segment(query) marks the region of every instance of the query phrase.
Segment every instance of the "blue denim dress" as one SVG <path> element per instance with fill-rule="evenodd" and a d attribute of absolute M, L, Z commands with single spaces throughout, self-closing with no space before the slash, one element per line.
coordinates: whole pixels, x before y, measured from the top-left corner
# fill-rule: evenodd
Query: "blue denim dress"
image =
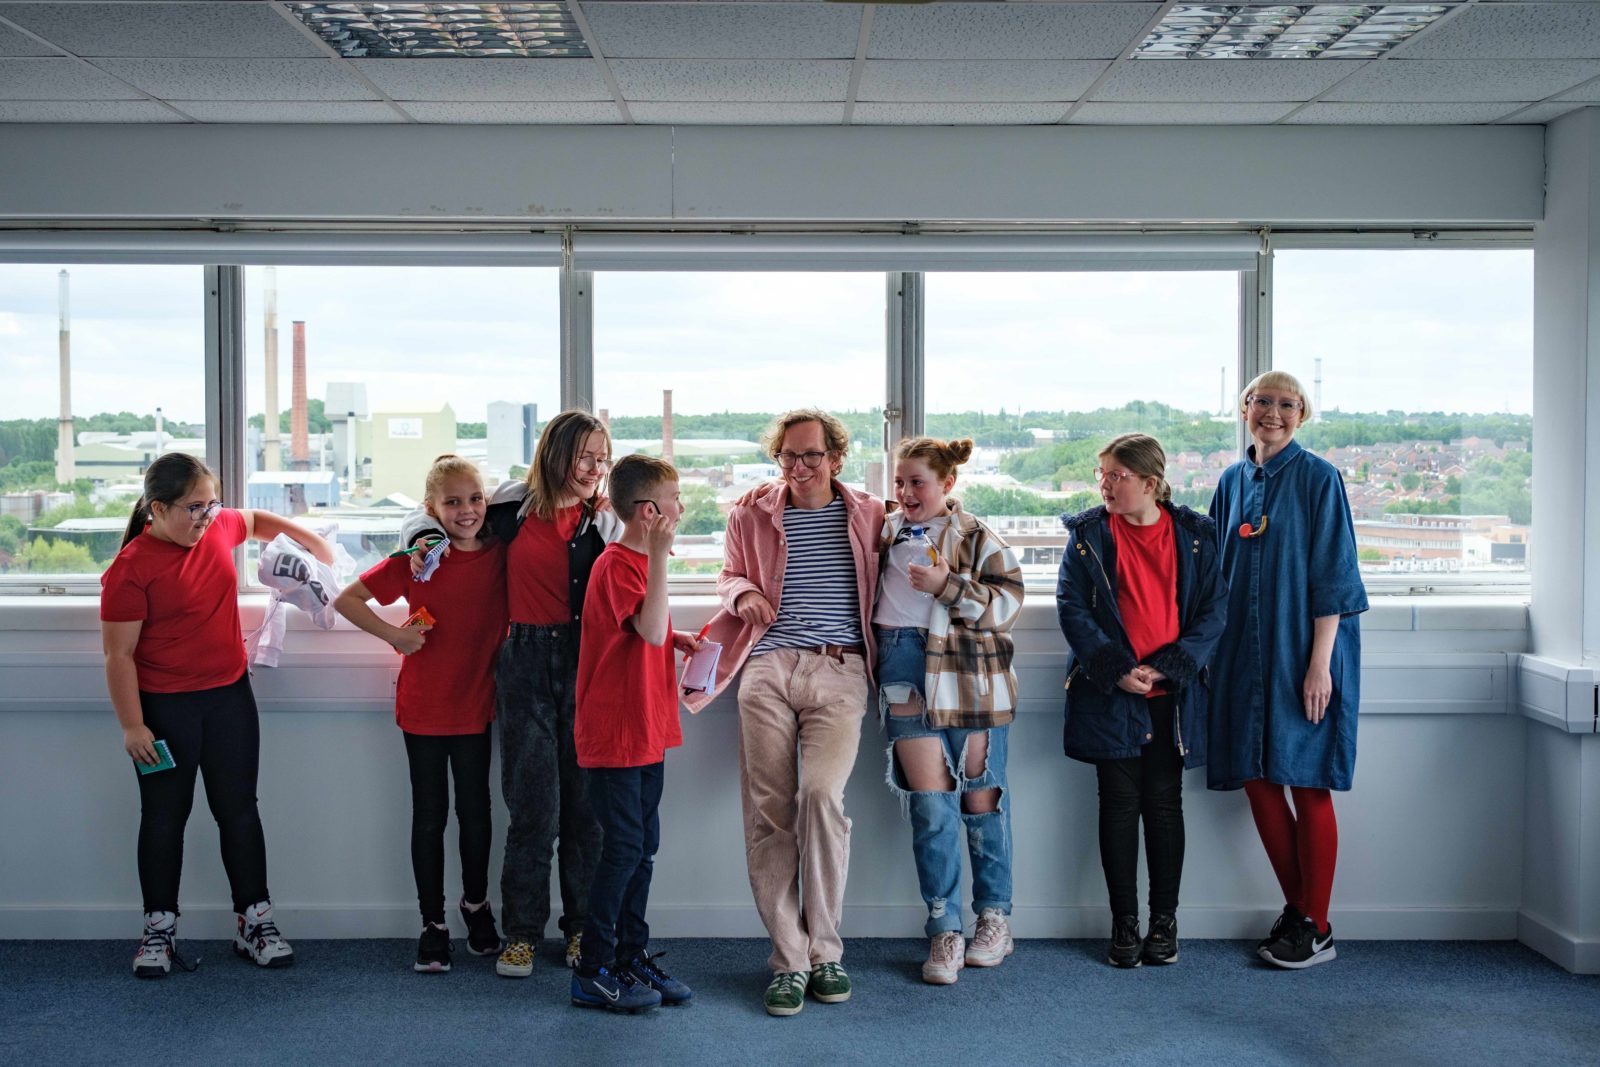
<path fill-rule="evenodd" d="M 1234 790 L 1257 778 L 1282 785 L 1343 790 L 1351 788 L 1356 752 L 1360 662 L 1359 614 L 1369 606 L 1358 568 L 1352 518 L 1342 479 L 1335 467 L 1293 441 L 1262 467 L 1251 458 L 1232 465 L 1222 474 L 1210 511 L 1217 524 L 1222 571 L 1229 586 L 1228 625 L 1214 653 L 1208 727 L 1208 787 Z M 1312 644 L 1313 618 L 1341 615 L 1331 660 L 1332 694 L 1323 722 L 1314 725 L 1305 718 L 1301 693 Z M 1241 525 L 1259 526 L 1265 516 L 1266 528 L 1259 537 L 1241 537 Z"/>

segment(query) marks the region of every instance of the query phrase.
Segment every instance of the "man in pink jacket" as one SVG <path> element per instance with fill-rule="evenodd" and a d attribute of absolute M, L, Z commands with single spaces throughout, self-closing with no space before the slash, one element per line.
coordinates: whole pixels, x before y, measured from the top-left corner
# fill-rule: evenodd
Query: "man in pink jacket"
<path fill-rule="evenodd" d="M 843 792 L 857 753 L 875 663 L 871 619 L 878 576 L 878 539 L 885 511 L 881 501 L 838 482 L 849 437 L 839 420 L 817 409 L 799 409 L 780 416 L 761 441 L 783 470 L 782 485 L 730 513 L 718 590 L 725 609 L 713 620 L 711 637 L 724 645 L 714 690 L 685 702 L 697 712 L 743 668 L 739 694 L 741 778 L 747 864 L 755 902 L 774 945 L 769 963 L 774 973 L 763 1000 L 770 1015 L 797 1015 L 807 992 L 824 1004 L 849 1000 L 851 981 L 840 964 L 843 946 L 838 930 L 848 866 L 850 821 L 844 814 Z"/>

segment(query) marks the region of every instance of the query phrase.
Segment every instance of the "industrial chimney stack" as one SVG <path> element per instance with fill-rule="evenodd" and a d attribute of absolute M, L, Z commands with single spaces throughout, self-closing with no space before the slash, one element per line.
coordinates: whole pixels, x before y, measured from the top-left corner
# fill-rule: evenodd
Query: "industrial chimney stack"
<path fill-rule="evenodd" d="M 291 469 L 301 471 L 310 470 L 308 429 L 307 378 L 304 320 L 291 323 L 293 332 L 291 422 Z"/>
<path fill-rule="evenodd" d="M 75 480 L 75 440 L 70 391 L 70 352 L 71 348 L 69 292 L 69 273 L 64 269 L 58 273 L 58 303 L 59 317 L 58 340 L 59 362 L 59 390 L 60 408 L 58 424 L 58 439 L 56 477 L 57 483 L 68 484 Z"/>
<path fill-rule="evenodd" d="M 1315 361 L 1313 409 L 1313 422 L 1320 422 L 1323 416 L 1322 401 L 1322 359 L 1318 357 Z"/>
<path fill-rule="evenodd" d="M 265 270 L 264 301 L 265 334 L 264 339 L 265 409 L 263 436 L 263 470 L 277 471 L 282 469 L 280 426 L 281 413 L 278 396 L 278 354 L 277 287 L 274 267 L 268 266 Z"/>
<path fill-rule="evenodd" d="M 664 389 L 663 394 L 662 442 L 662 459 L 668 463 L 674 463 L 673 432 L 673 414 L 672 389 Z"/>

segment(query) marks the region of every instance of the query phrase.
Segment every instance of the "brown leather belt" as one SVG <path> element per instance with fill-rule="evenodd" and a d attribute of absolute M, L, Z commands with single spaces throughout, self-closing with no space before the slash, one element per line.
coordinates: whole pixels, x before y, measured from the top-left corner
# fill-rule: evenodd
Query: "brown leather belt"
<path fill-rule="evenodd" d="M 842 664 L 846 655 L 865 656 L 864 647 L 859 645 L 847 646 L 827 644 L 826 645 L 805 647 L 797 650 L 802 652 L 827 656 Z"/>

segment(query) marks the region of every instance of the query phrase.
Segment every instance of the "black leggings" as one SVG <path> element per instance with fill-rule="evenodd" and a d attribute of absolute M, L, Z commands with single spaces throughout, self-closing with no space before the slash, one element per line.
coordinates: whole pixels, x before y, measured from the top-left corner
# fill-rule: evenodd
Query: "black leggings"
<path fill-rule="evenodd" d="M 140 692 L 144 721 L 157 740 L 166 740 L 175 764 L 174 769 L 138 776 L 141 816 L 137 850 L 139 875 L 145 911 L 177 911 L 185 827 L 192 808 L 197 774 L 203 775 L 208 805 L 218 826 L 222 858 L 229 882 L 235 911 L 241 913 L 249 906 L 268 899 L 264 836 L 258 812 L 256 793 L 259 753 L 259 728 L 257 711 L 247 672 L 231 685 L 205 690 L 175 693 Z"/>
<path fill-rule="evenodd" d="M 1099 793 L 1099 838 L 1101 855 L 1113 916 L 1138 915 L 1137 874 L 1139 823 L 1143 820 L 1151 913 L 1174 914 L 1177 908 L 1185 844 L 1181 797 L 1183 761 L 1174 745 L 1173 698 L 1166 694 L 1149 700 L 1148 708 L 1152 721 L 1152 738 L 1143 747 L 1140 757 L 1123 760 L 1106 760 L 1097 762 Z"/>
<path fill-rule="evenodd" d="M 480 734 L 432 736 L 404 733 L 412 788 L 411 856 L 423 922 L 444 923 L 444 836 L 450 806 L 448 772 L 453 772 L 464 899 L 472 904 L 486 899 L 491 842 L 491 804 L 489 778 L 492 733 L 487 729 Z"/>

